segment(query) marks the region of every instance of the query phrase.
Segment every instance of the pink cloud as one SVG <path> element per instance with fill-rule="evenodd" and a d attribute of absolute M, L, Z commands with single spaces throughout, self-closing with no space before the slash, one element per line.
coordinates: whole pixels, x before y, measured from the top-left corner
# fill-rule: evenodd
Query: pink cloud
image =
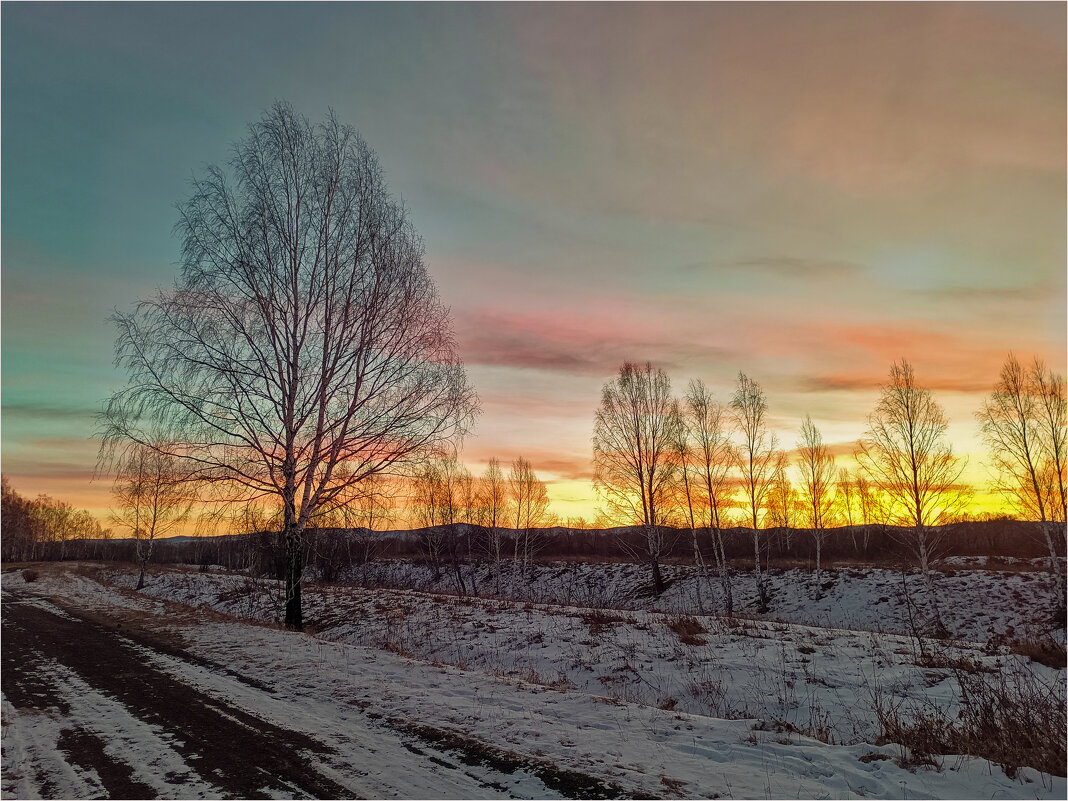
<path fill-rule="evenodd" d="M 555 310 L 544 313 L 509 313 L 485 308 L 457 312 L 456 330 L 462 356 L 467 364 L 547 370 L 567 374 L 612 377 L 624 361 L 650 361 L 666 369 L 677 367 L 679 359 L 697 355 L 721 356 L 723 352 L 716 347 L 690 341 L 665 323 L 650 320 L 648 315 L 632 314 L 626 304 L 602 303 L 592 299 L 584 312 Z"/>

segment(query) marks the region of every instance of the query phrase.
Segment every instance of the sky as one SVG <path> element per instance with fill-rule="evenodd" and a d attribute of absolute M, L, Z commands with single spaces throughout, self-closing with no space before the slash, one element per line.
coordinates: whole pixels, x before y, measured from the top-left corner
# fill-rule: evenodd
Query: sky
<path fill-rule="evenodd" d="M 228 158 L 230 146 L 278 98 L 315 120 L 332 108 L 367 139 L 423 238 L 430 271 L 452 313 L 460 352 L 484 409 L 462 457 L 478 473 L 490 457 L 530 459 L 560 516 L 596 517 L 590 433 L 601 390 L 626 359 L 665 368 L 680 395 L 690 379 L 701 378 L 726 402 L 742 370 L 767 392 L 771 425 L 790 447 L 806 413 L 841 453 L 859 437 L 893 361 L 905 357 L 949 414 L 951 440 L 979 489 L 989 480 L 973 416 L 1010 349 L 1025 360 L 1037 355 L 1063 374 L 1066 360 L 1066 7 L 1064 3 L 510 4 L 5 3 L 0 9 L 2 106 L 1 469 L 21 494 L 48 493 L 103 515 L 110 501 L 107 481 L 93 481 L 95 413 L 124 380 L 112 365 L 114 331 L 107 317 L 177 276 L 179 242 L 171 230 L 194 173 Z"/>

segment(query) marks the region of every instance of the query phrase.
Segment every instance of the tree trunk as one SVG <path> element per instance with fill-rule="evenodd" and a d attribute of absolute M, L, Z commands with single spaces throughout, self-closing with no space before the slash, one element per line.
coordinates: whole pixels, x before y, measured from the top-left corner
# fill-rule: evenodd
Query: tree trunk
<path fill-rule="evenodd" d="M 501 554 L 502 548 L 501 534 L 495 526 L 490 528 L 491 546 L 493 551 L 496 595 L 501 596 L 501 580 L 502 558 Z"/>
<path fill-rule="evenodd" d="M 765 586 L 761 569 L 760 550 L 760 542 L 759 529 L 754 527 L 753 532 L 754 556 L 755 574 L 758 594 L 759 612 L 768 612 L 768 604 L 767 591 Z"/>
<path fill-rule="evenodd" d="M 1042 528 L 1046 541 L 1050 556 L 1050 568 L 1051 572 L 1058 580 L 1056 584 L 1056 593 L 1060 596 L 1060 581 L 1062 573 L 1060 562 L 1054 540 L 1053 533 L 1054 527 L 1058 525 L 1056 522 L 1043 522 Z"/>
<path fill-rule="evenodd" d="M 458 591 L 461 597 L 466 596 L 467 592 L 466 584 L 462 575 L 462 565 L 459 556 L 460 547 L 456 540 L 459 536 L 455 524 L 450 536 L 452 545 L 450 549 L 451 560 L 455 576 Z"/>
<path fill-rule="evenodd" d="M 816 547 L 815 591 L 815 597 L 818 598 L 822 597 L 821 570 L 821 556 L 822 532 L 818 529 L 815 533 Z"/>
<path fill-rule="evenodd" d="M 286 564 L 285 579 L 286 583 L 285 624 L 287 628 L 299 631 L 303 630 L 301 589 L 302 571 L 302 541 L 301 533 L 297 528 L 295 523 L 288 523 L 284 535 L 286 554 Z"/>
<path fill-rule="evenodd" d="M 513 541 L 513 550 L 512 569 L 510 579 L 511 591 L 514 595 L 518 586 L 518 579 L 522 577 L 523 568 L 520 562 L 520 540 L 521 534 L 519 530 L 517 520 L 517 525 Z"/>
<path fill-rule="evenodd" d="M 732 584 L 728 565 L 726 560 L 723 533 L 721 529 L 717 526 L 715 530 L 715 546 L 718 550 L 718 564 L 722 586 L 724 591 L 724 605 L 725 615 L 729 617 L 733 615 L 733 599 Z"/>
<path fill-rule="evenodd" d="M 697 532 L 697 529 L 691 525 L 691 534 L 694 553 L 695 565 L 699 570 L 700 574 L 696 582 L 697 590 L 696 596 L 698 611 L 703 614 L 704 608 L 701 593 L 701 589 L 702 581 L 707 578 L 707 570 L 700 550 Z"/>
<path fill-rule="evenodd" d="M 652 556 L 651 561 L 651 565 L 654 593 L 658 597 L 663 593 L 665 589 L 658 558 Z"/>
<path fill-rule="evenodd" d="M 136 550 L 140 566 L 140 571 L 138 583 L 135 589 L 139 591 L 143 588 L 147 565 L 151 559 L 154 545 L 154 529 L 148 532 L 147 540 L 142 539 L 136 540 Z"/>
<path fill-rule="evenodd" d="M 917 532 L 919 557 L 922 576 L 924 581 L 928 602 L 932 612 L 935 627 L 940 630 L 944 630 L 936 590 L 934 584 L 934 578 L 930 568 L 930 558 L 925 530 L 921 527 Z"/>

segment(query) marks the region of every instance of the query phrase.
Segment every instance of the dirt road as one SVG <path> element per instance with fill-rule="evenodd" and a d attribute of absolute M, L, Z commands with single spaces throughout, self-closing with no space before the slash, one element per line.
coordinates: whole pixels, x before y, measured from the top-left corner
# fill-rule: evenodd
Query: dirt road
<path fill-rule="evenodd" d="M 329 741 L 286 729 L 248 711 L 282 704 L 272 688 L 184 652 L 181 646 L 127 619 L 92 616 L 34 596 L 3 593 L 2 691 L 4 698 L 4 789 L 19 796 L 135 798 L 208 798 L 511 797 L 560 795 L 529 771 L 497 762 L 465 758 L 462 749 L 437 748 L 432 736 L 402 730 L 369 717 L 338 742 L 336 734 Z M 233 697 L 257 695 L 257 703 L 242 708 L 198 687 L 195 676 L 206 669 L 242 686 Z M 159 668 L 160 656 L 178 667 Z M 284 721 L 284 708 L 268 717 Z"/>

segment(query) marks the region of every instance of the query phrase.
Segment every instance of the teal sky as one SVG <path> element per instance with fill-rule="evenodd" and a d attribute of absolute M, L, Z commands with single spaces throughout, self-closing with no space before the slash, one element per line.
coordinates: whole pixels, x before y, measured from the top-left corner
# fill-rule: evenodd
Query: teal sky
<path fill-rule="evenodd" d="M 892 360 L 907 357 L 950 412 L 958 451 L 975 450 L 973 413 L 1008 351 L 1041 356 L 1063 371 L 1065 360 L 1065 4 L 281 4 L 7 4 L 2 5 L 2 470 L 23 494 L 50 493 L 99 511 L 107 506 L 107 486 L 93 482 L 93 414 L 122 379 L 113 369 L 109 312 L 174 279 L 179 244 L 171 231 L 191 173 L 228 157 L 229 145 L 277 98 L 317 120 L 331 107 L 368 139 L 426 242 L 428 264 L 454 314 L 461 350 L 485 410 L 464 455 L 476 470 L 491 456 L 531 458 L 561 514 L 592 514 L 590 432 L 601 386 L 624 359 L 651 360 L 667 369 L 680 393 L 689 378 L 702 377 L 726 400 L 741 369 L 763 384 L 780 438 L 791 444 L 806 412 L 835 444 L 856 439 Z"/>

